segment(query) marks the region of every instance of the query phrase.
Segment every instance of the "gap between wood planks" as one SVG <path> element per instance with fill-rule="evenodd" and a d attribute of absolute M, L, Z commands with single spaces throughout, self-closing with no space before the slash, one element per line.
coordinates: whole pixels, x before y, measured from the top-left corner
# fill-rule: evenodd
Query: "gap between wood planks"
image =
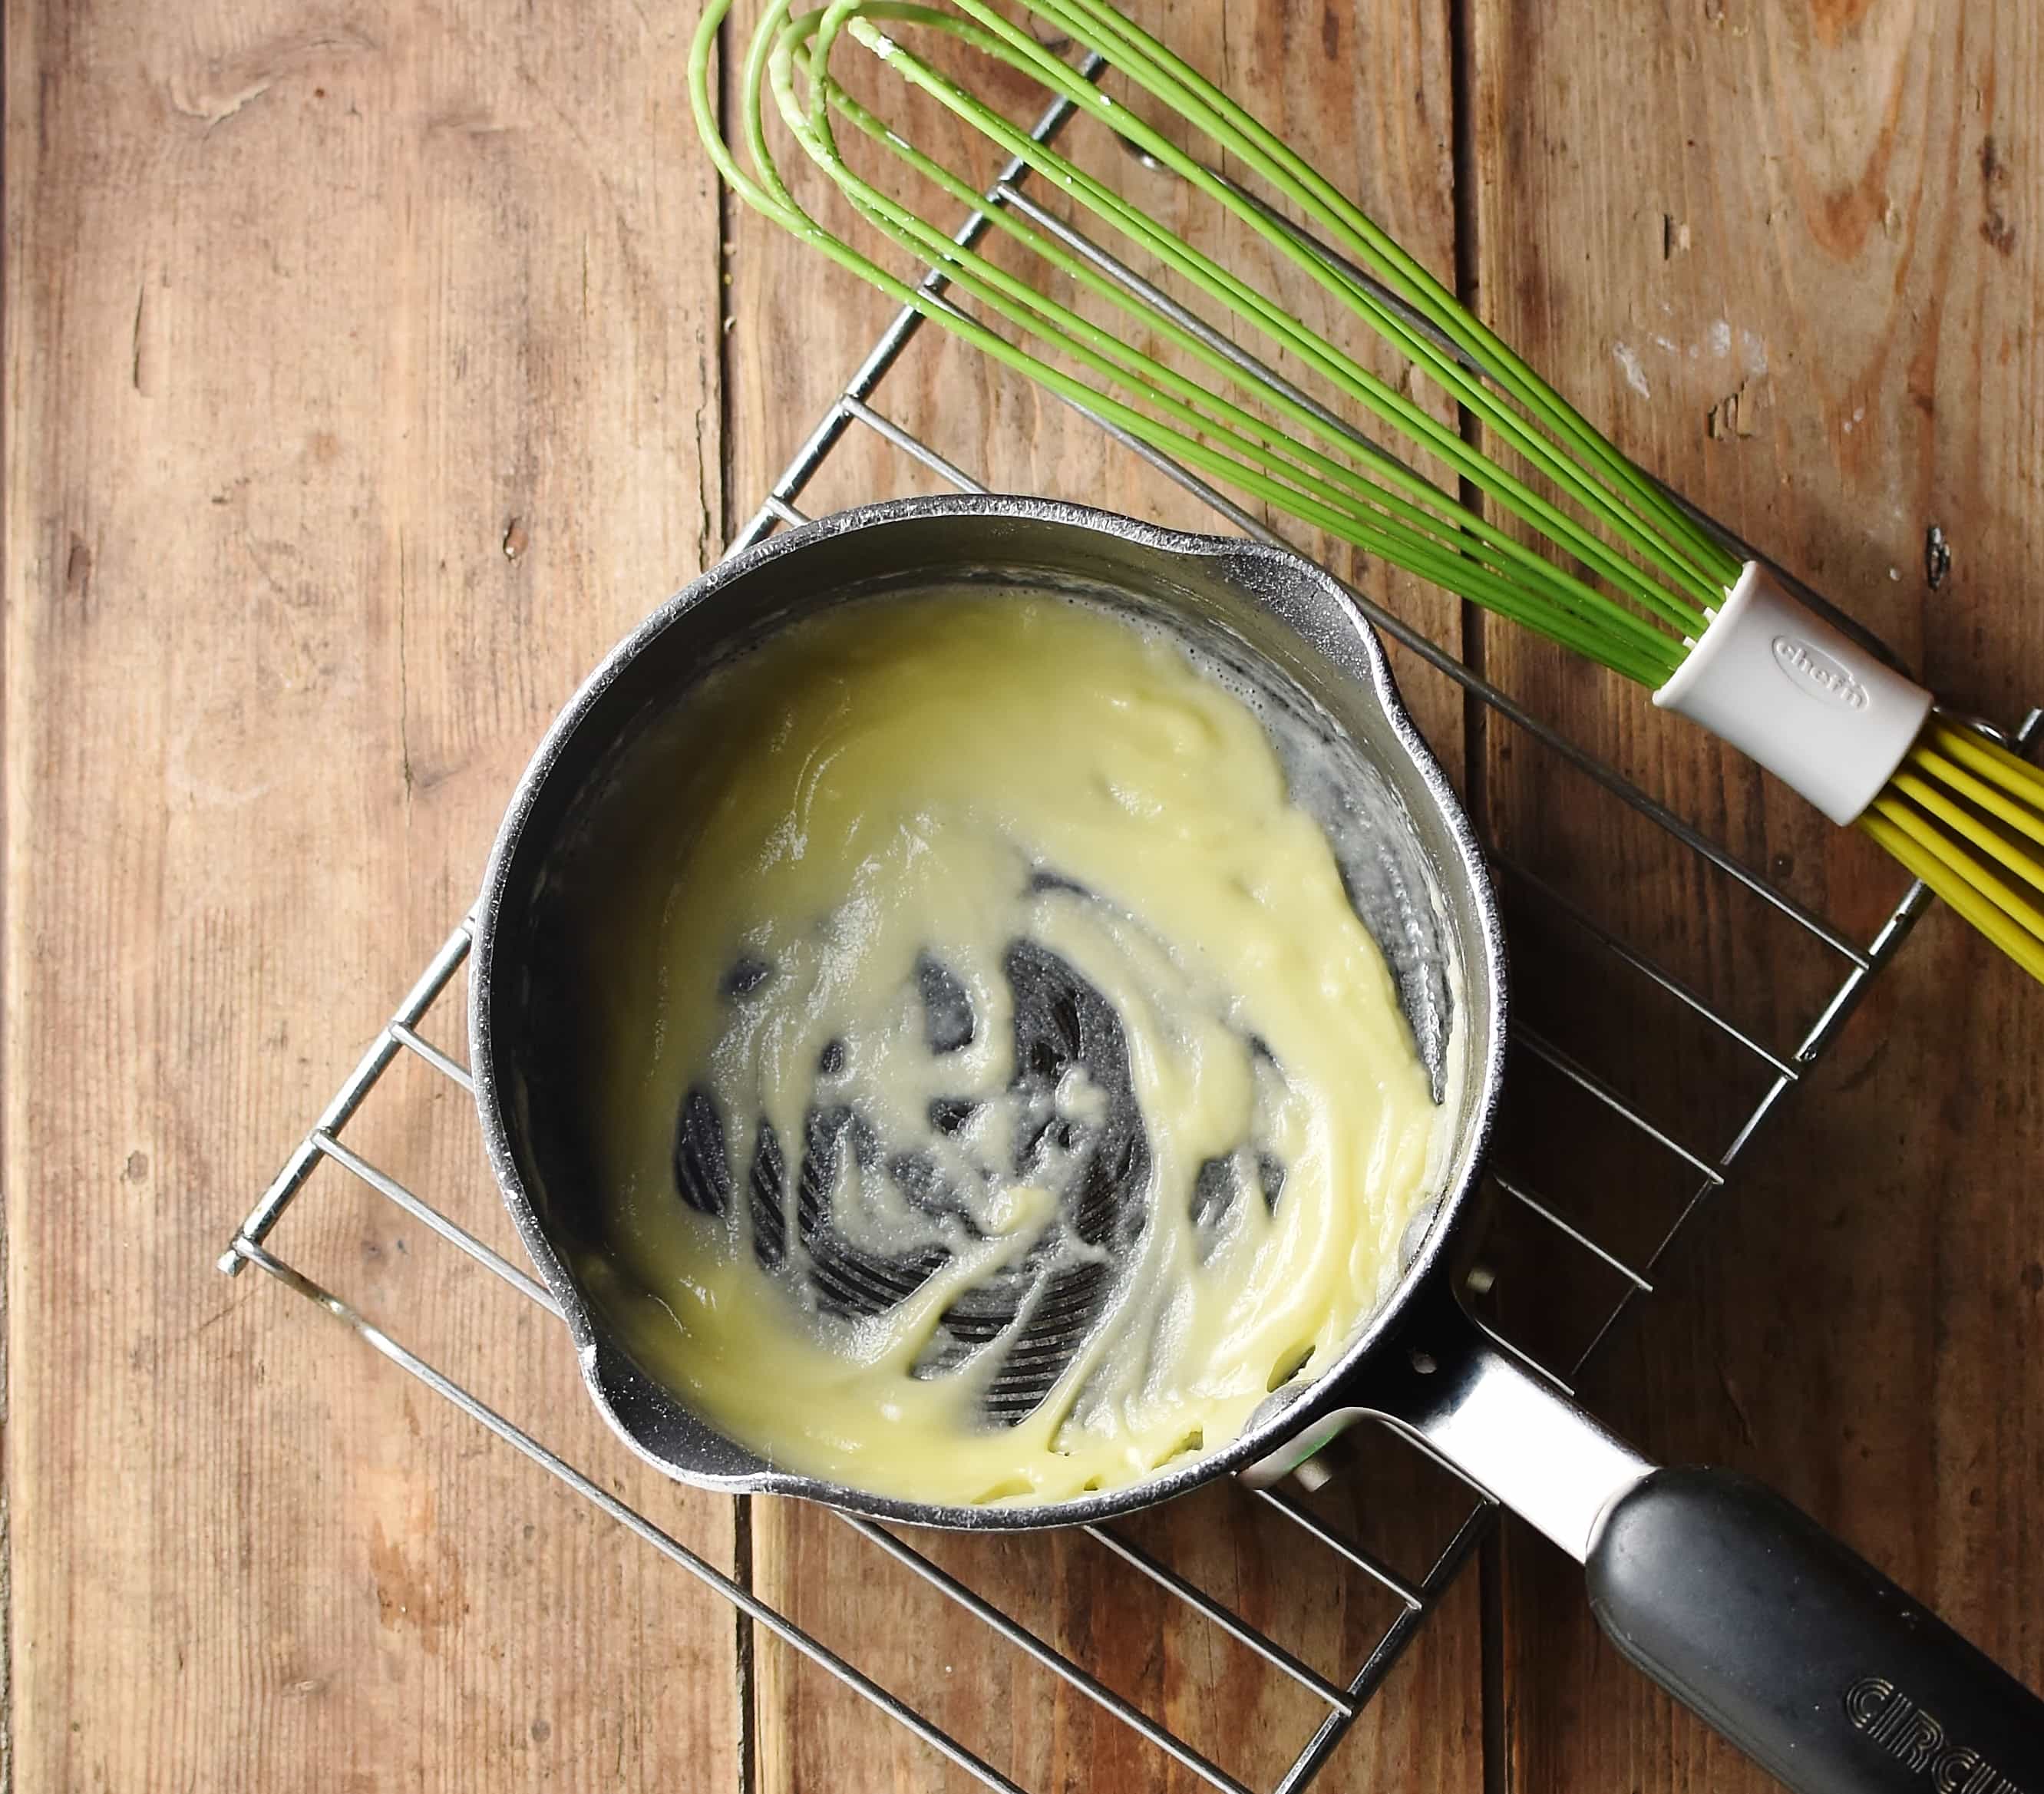
<path fill-rule="evenodd" d="M 1474 12 L 1470 0 L 1447 0 L 1450 71 L 1454 259 L 1454 283 L 1458 301 L 1475 314 L 1481 305 L 1480 211 L 1477 188 L 1480 152 L 1474 73 L 1477 50 Z M 1511 1778 L 1506 1692 L 1507 1648 L 1504 1620 L 1504 1564 L 1500 1532 L 1495 1527 L 1481 1545 L 1474 1571 L 1479 1580 L 1481 1759 L 1485 1794 L 1509 1794 Z M 1488 824 L 1486 737 L 1489 710 L 1473 691 L 1466 691 L 1462 698 L 1466 803 L 1480 827 Z M 1480 606 L 1465 601 L 1460 611 L 1464 663 L 1481 678 L 1485 674 L 1485 617 Z M 1472 448 L 1480 448 L 1480 428 L 1467 407 L 1458 407 L 1459 434 Z M 1483 495 L 1466 477 L 1459 482 L 1462 502 L 1486 516 L 1489 509 Z"/>

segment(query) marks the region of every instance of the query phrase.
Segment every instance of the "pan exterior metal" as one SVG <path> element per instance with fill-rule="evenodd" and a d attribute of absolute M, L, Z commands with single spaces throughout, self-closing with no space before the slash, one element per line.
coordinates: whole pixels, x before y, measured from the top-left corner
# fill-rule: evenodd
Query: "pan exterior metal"
<path fill-rule="evenodd" d="M 1503 938 L 1495 901 L 1475 840 L 1454 793 L 1404 710 L 1376 637 L 1335 580 L 1297 554 L 1242 540 L 1179 534 L 1089 509 L 1033 498 L 972 495 L 901 500 L 845 512 L 769 540 L 709 572 L 655 613 L 599 666 L 551 728 L 514 793 L 485 875 L 471 985 L 471 1061 L 486 1149 L 515 1225 L 570 1328 L 586 1387 L 609 1423 L 636 1452 L 678 1478 L 725 1490 L 793 1494 L 909 1523 L 979 1530 L 1086 1523 L 1159 1501 L 1230 1470 L 1274 1458 L 1301 1427 L 1340 1411 L 1376 1410 L 1360 1373 L 1384 1342 L 1400 1335 L 1418 1296 L 1441 1278 L 1470 1204 L 1498 1104 L 1506 1035 Z M 1331 714 L 1388 787 L 1371 800 L 1408 832 L 1396 851 L 1416 852 L 1433 913 L 1365 914 L 1386 951 L 1429 1062 L 1458 1075 L 1441 1079 L 1460 1109 L 1445 1183 L 1430 1216 L 1408 1241 L 1408 1262 L 1392 1294 L 1316 1378 L 1278 1392 L 1235 1441 L 1135 1484 L 1058 1503 L 978 1508 L 933 1504 L 870 1495 L 776 1469 L 704 1423 L 621 1350 L 571 1273 L 559 1235 L 567 1220 L 532 1132 L 528 1080 L 544 1044 L 521 1026 L 526 939 L 534 897 L 570 810 L 638 719 L 677 697 L 737 632 L 839 596 L 977 578 L 1075 590 L 1185 613 L 1276 667 Z"/>
<path fill-rule="evenodd" d="M 1283 1450 L 1242 1473 L 1252 1487 L 1267 1484 L 1346 1427 L 1366 1417 L 1389 1422 L 1459 1475 L 1509 1507 L 1579 1562 L 1591 1556 L 1605 1513 L 1652 1470 L 1649 1462 L 1499 1344 L 1470 1318 L 1443 1279 L 1416 1293 L 1372 1358 L 1352 1380 L 1310 1390 L 1293 1419 L 1298 1430 Z"/>

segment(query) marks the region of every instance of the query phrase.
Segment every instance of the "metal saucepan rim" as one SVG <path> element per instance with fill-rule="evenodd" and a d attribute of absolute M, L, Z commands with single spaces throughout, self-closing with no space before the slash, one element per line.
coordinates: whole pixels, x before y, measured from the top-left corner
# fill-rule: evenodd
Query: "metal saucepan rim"
<path fill-rule="evenodd" d="M 1502 925 L 1479 847 L 1461 803 L 1404 709 L 1375 634 L 1331 574 L 1293 551 L 1243 540 L 1174 532 L 1089 507 L 1036 497 L 963 494 L 888 501 L 842 511 L 770 537 L 717 565 L 659 607 L 604 658 L 550 726 L 515 789 L 490 857 L 474 920 L 475 941 L 471 971 L 470 1047 L 477 1104 L 489 1159 L 521 1238 L 568 1326 L 585 1385 L 611 1427 L 637 1455 L 685 1482 L 731 1492 L 801 1495 L 878 1518 L 968 1530 L 1020 1530 L 1092 1523 L 1155 1504 L 1267 1455 L 1296 1434 L 1307 1408 L 1322 1414 L 1359 1396 L 1367 1362 L 1445 1264 L 1474 1193 L 1496 1111 L 1506 1044 Z M 1461 1173 L 1438 1197 L 1438 1213 L 1393 1289 L 1332 1365 L 1302 1385 L 1294 1401 L 1256 1422 L 1228 1444 L 1132 1483 L 1055 1503 L 966 1507 L 879 1495 L 764 1466 L 727 1474 L 692 1469 L 647 1446 L 618 1414 L 614 1391 L 645 1374 L 605 1334 L 551 1241 L 522 1179 L 505 1112 L 493 1042 L 492 995 L 497 960 L 497 920 L 531 813 L 567 745 L 616 680 L 678 617 L 774 559 L 856 533 L 946 515 L 1047 524 L 1109 535 L 1163 555 L 1272 571 L 1324 586 L 1353 620 L 1378 704 L 1447 828 L 1476 902 L 1478 938 L 1462 941 L 1467 974 L 1487 982 L 1487 1035 L 1474 1054 L 1471 1119 L 1450 1161 Z M 989 561 L 999 564 L 998 544 L 990 544 Z"/>

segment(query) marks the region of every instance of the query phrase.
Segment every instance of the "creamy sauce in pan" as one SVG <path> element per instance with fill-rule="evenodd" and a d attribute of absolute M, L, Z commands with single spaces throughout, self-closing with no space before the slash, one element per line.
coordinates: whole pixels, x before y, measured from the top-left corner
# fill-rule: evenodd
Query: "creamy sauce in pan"
<path fill-rule="evenodd" d="M 962 593 L 843 605 L 787 628 L 702 683 L 663 752 L 667 814 L 620 862 L 590 978 L 602 1020 L 588 1070 L 605 1243 L 579 1270 L 639 1362 L 724 1432 L 777 1465 L 874 1492 L 949 1503 L 1053 1500 L 1135 1480 L 1183 1454 L 1225 1445 L 1272 1389 L 1335 1353 L 1396 1278 L 1401 1235 L 1436 1181 L 1447 1134 L 1381 954 L 1352 910 L 1329 842 L 1288 789 L 1266 721 L 1174 642 L 1093 608 L 1051 597 Z"/>

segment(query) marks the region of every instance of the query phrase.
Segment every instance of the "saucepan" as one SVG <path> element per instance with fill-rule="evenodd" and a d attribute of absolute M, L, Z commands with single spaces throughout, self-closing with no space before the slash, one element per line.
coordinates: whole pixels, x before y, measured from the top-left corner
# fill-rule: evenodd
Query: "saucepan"
<path fill-rule="evenodd" d="M 1034 499 L 978 496 L 912 499 L 851 510 L 769 540 L 707 574 L 654 614 L 602 663 L 551 728 L 516 793 L 494 849 L 480 907 L 471 983 L 471 1059 L 487 1150 L 516 1226 L 566 1319 L 588 1391 L 632 1449 L 678 1479 L 724 1490 L 786 1493 L 914 1524 L 984 1530 L 1090 1523 L 1158 1502 L 1224 1473 L 1271 1481 L 1366 1416 L 1405 1432 L 1583 1562 L 1596 1617 L 1622 1652 L 1788 1784 L 1803 1790 L 2044 1791 L 2044 1703 L 1791 1504 L 1750 1479 L 1716 1469 L 1656 1468 L 1502 1346 L 1463 1309 L 1451 1273 L 1470 1225 L 1501 1089 L 1506 1035 L 1505 956 L 1496 900 L 1467 818 L 1401 705 L 1377 640 L 1334 578 L 1295 554 L 1243 541 L 1176 534 L 1094 510 Z M 712 668 L 819 609 L 876 594 L 973 587 L 1075 595 L 1171 629 L 1203 654 L 1254 675 L 1259 690 L 1312 719 L 1328 753 L 1294 798 L 1368 847 L 1344 876 L 1358 914 L 1381 945 L 1454 1136 L 1437 1195 L 1408 1233 L 1396 1285 L 1337 1355 L 1270 1396 L 1235 1439 L 1175 1459 L 1144 1480 L 1057 1502 L 962 1506 L 874 1495 L 778 1468 L 721 1432 L 632 1358 L 584 1282 L 592 1246 L 590 1108 L 581 1077 L 582 996 L 563 969 L 577 961 L 566 931 L 601 925 L 602 901 L 580 859 L 633 753 Z"/>

